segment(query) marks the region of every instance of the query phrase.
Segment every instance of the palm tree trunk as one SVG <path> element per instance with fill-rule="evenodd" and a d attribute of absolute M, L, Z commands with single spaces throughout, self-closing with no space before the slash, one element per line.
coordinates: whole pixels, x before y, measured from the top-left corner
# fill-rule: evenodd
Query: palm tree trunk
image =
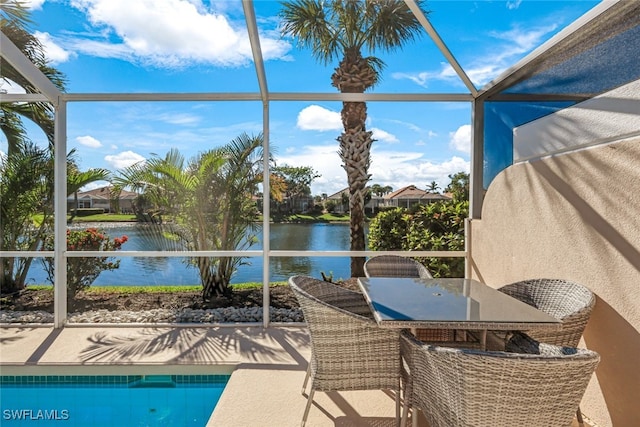
<path fill-rule="evenodd" d="M 340 154 L 348 179 L 350 219 L 350 251 L 365 251 L 365 209 L 364 202 L 366 185 L 370 178 L 368 171 L 370 160 L 370 149 L 373 142 L 372 132 L 364 130 L 364 126 L 359 125 L 344 132 L 338 139 L 340 143 Z M 351 277 L 364 277 L 364 257 L 351 257 Z M 345 103 L 343 109 L 343 116 L 348 115 L 350 111 L 366 115 L 366 105 L 362 103 Z"/>
<path fill-rule="evenodd" d="M 347 173 L 349 192 L 350 224 L 350 250 L 355 251 L 365 251 L 365 211 L 364 202 L 366 185 L 370 178 L 368 171 L 370 163 L 370 152 L 373 141 L 371 132 L 366 130 L 367 107 L 365 102 L 343 102 L 341 116 L 344 132 L 337 138 L 340 144 L 339 154 L 343 162 L 343 167 Z M 332 85 L 343 93 L 364 93 L 367 88 L 372 87 L 377 79 L 377 74 L 358 49 L 354 47 L 346 50 L 344 57 L 332 76 Z M 364 277 L 364 257 L 351 257 L 351 277 Z"/>

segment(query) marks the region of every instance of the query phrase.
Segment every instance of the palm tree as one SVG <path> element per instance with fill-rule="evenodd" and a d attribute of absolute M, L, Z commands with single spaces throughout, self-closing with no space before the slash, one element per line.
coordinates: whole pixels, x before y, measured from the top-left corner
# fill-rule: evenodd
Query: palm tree
<path fill-rule="evenodd" d="M 28 10 L 24 7 L 22 2 L 15 0 L 0 1 L 0 29 L 32 63 L 42 71 L 60 90 L 64 90 L 65 79 L 62 73 L 49 65 L 42 45 L 38 39 L 26 29 L 31 22 Z M 52 104 L 41 102 L 31 102 L 27 103 L 0 103 L 0 129 L 7 139 L 9 156 L 14 152 L 19 143 L 28 141 L 22 121 L 22 117 L 29 119 L 41 128 L 52 146 L 54 139 L 54 113 Z M 16 84 L 22 88 L 28 93 L 38 93 L 38 90 L 11 65 L 4 58 L 0 58 L 0 78 L 7 82 Z"/>
<path fill-rule="evenodd" d="M 47 206 L 46 200 L 50 195 L 48 183 L 51 172 L 50 166 L 51 159 L 48 151 L 40 148 L 31 143 L 18 143 L 11 156 L 4 154 L 0 157 L 0 222 L 0 251 L 32 251 L 37 250 L 44 237 L 46 223 L 51 213 Z M 19 291 L 24 288 L 27 274 L 32 261 L 30 257 L 1 257 L 0 262 L 0 287 L 3 293 Z M 37 217 L 37 213 L 42 213 L 42 218 Z"/>
<path fill-rule="evenodd" d="M 39 147 L 30 142 L 20 142 L 14 147 L 11 155 L 5 154 L 0 157 L 0 241 L 0 249 L 4 251 L 33 251 L 41 249 L 46 235 L 52 232 L 54 188 L 53 184 L 54 162 L 51 150 Z M 33 257 L 2 257 L 0 261 L 0 286 L 3 292 L 19 291 L 25 287 L 27 274 L 32 263 Z M 82 187 L 93 182 L 109 179 L 109 172 L 103 169 L 92 169 L 85 171 L 79 171 L 73 159 L 73 150 L 67 160 L 69 179 L 67 183 L 67 195 L 75 193 Z"/>
<path fill-rule="evenodd" d="M 382 60 L 374 56 L 363 57 L 363 52 L 390 51 L 400 48 L 406 43 L 421 34 L 422 27 L 403 0 L 381 0 L 377 1 L 357 0 L 295 0 L 283 3 L 282 16 L 282 33 L 296 38 L 301 46 L 311 49 L 312 55 L 325 65 L 336 59 L 341 59 L 331 78 L 332 85 L 342 93 L 363 93 L 377 84 L 384 65 Z M 343 102 L 341 115 L 344 131 L 338 138 L 340 156 L 347 174 L 349 193 L 350 223 L 350 250 L 357 251 L 365 249 L 365 199 L 366 185 L 369 180 L 370 151 L 373 141 L 372 132 L 366 130 L 367 107 L 365 102 Z M 351 276 L 356 277 L 364 275 L 363 267 L 365 259 L 361 257 L 351 257 Z M 419 7 L 422 2 L 417 0 Z"/>
<path fill-rule="evenodd" d="M 171 231 L 179 237 L 187 249 L 198 251 L 213 250 L 244 250 L 254 243 L 254 229 L 258 213 L 256 204 L 252 197 L 257 191 L 258 185 L 262 180 L 262 135 L 252 137 L 242 134 L 223 147 L 203 152 L 187 163 L 178 150 L 172 150 L 163 158 L 155 157 L 125 169 L 113 180 L 117 188 L 127 187 L 140 192 L 151 205 L 153 211 L 165 213 L 170 222 Z M 203 299 L 207 300 L 214 295 L 222 295 L 228 293 L 231 278 L 237 267 L 243 263 L 243 257 L 195 257 L 191 264 L 198 268 L 203 289 Z"/>
<path fill-rule="evenodd" d="M 2 250 L 36 250 L 40 248 L 46 234 L 51 232 L 54 191 L 53 181 L 54 111 L 51 104 L 39 102 L 0 103 L 0 129 L 6 138 L 8 146 L 7 152 L 0 160 L 0 198 L 2 205 L 0 216 L 0 240 Z M 36 37 L 28 32 L 27 27 L 31 22 L 22 2 L 14 0 L 2 0 L 0 4 L 0 29 L 32 63 L 40 69 L 60 90 L 64 90 L 64 75 L 49 65 L 42 45 Z M 7 258 L 0 259 L 0 285 L 3 291 L 24 289 L 27 274 L 33 257 Z M 108 170 L 94 169 L 84 172 L 78 170 L 72 150 L 67 157 L 68 172 L 67 195 L 72 194 L 88 183 L 109 178 Z M 37 89 L 4 59 L 0 57 L 0 78 L 5 81 L 20 86 L 28 93 L 38 93 Z M 49 141 L 47 149 L 40 148 L 31 142 L 26 132 L 22 118 L 26 118 L 40 127 Z"/>
<path fill-rule="evenodd" d="M 432 181 L 428 186 L 426 190 L 428 192 L 433 193 L 437 193 L 440 188 L 437 182 L 436 181 Z"/>
<path fill-rule="evenodd" d="M 125 186 L 139 194 L 137 214 L 152 219 L 162 222 L 164 216 L 170 222 L 176 222 L 180 209 L 184 206 L 186 194 L 185 189 L 189 189 L 193 185 L 185 174 L 187 162 L 183 155 L 176 149 L 171 149 L 163 158 L 156 156 L 130 166 L 120 171 L 118 176 L 114 178 L 114 193 L 118 194 Z M 144 201 L 143 206 L 139 201 Z"/>

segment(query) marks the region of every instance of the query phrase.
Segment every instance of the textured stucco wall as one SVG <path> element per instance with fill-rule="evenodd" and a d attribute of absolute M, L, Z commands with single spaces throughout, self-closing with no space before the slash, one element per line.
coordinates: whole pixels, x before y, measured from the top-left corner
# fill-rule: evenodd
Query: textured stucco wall
<path fill-rule="evenodd" d="M 640 396 L 640 370 L 637 366 L 640 356 L 640 136 L 628 138 L 628 132 L 623 139 L 577 151 L 513 165 L 499 175 L 489 187 L 483 204 L 482 219 L 470 222 L 470 252 L 472 277 L 477 278 L 495 287 L 525 278 L 548 277 L 573 280 L 589 287 L 598 297 L 596 307 L 585 332 L 583 345 L 600 353 L 602 360 L 582 402 L 582 411 L 600 426 L 640 426 L 640 412 L 637 407 Z M 597 117 L 587 122 L 597 126 Z"/>

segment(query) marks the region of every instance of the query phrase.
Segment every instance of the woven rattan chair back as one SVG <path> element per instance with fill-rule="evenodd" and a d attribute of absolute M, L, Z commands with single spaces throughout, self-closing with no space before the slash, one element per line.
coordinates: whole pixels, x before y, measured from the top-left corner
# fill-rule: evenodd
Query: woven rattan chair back
<path fill-rule="evenodd" d="M 525 332 L 537 341 L 562 346 L 577 347 L 595 304 L 596 300 L 595 296 L 589 289 L 582 285 L 571 281 L 556 279 L 532 279 L 512 283 L 499 288 L 500 291 L 539 309 L 562 321 L 562 328 L 558 330 L 529 330 Z"/>
<path fill-rule="evenodd" d="M 309 412 L 315 391 L 366 390 L 394 390 L 396 397 L 396 417 L 399 421 L 400 409 L 400 366 L 399 331 L 381 329 L 371 317 L 371 313 L 362 294 L 354 292 L 331 283 L 304 276 L 294 276 L 289 279 L 289 284 L 300 305 L 309 330 L 311 342 L 311 358 L 309 364 L 308 375 L 303 385 L 303 394 L 308 380 L 312 381 L 302 422 L 304 427 Z"/>
<path fill-rule="evenodd" d="M 380 255 L 372 257 L 365 262 L 364 269 L 366 277 L 410 277 L 431 278 L 433 277 L 427 268 L 422 264 L 411 258 L 395 255 Z"/>
<path fill-rule="evenodd" d="M 401 350 L 408 366 L 410 380 L 406 387 L 405 401 L 422 409 L 430 427 L 511 427 L 515 426 L 558 427 L 571 425 L 575 411 L 600 360 L 600 356 L 594 351 L 536 343 L 529 348 L 527 354 L 440 347 L 424 344 L 411 335 L 403 333 L 401 340 Z M 522 351 L 522 345 L 512 346 L 509 342 L 507 347 Z"/>

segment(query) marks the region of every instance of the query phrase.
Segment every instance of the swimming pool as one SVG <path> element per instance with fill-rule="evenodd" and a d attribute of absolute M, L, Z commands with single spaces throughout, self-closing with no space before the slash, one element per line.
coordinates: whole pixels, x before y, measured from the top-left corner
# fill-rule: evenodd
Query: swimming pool
<path fill-rule="evenodd" d="M 125 427 L 160 426 L 205 426 L 229 379 L 229 375 L 158 375 L 72 376 L 0 376 L 0 425 L 5 426 L 28 426 L 103 427 L 121 426 Z"/>

